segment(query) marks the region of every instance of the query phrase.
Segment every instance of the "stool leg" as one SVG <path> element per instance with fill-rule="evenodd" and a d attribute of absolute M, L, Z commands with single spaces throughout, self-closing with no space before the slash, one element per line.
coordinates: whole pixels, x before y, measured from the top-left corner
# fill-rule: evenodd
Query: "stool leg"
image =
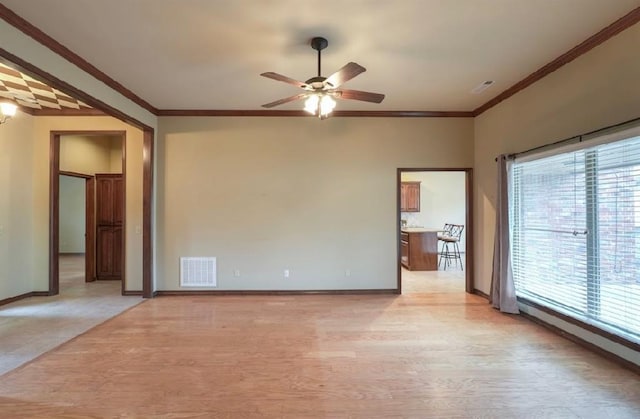
<path fill-rule="evenodd" d="M 459 247 L 458 242 L 454 243 L 454 244 L 456 256 L 456 267 L 458 259 L 460 262 L 460 266 L 461 270 L 464 270 L 463 264 Z"/>
<path fill-rule="evenodd" d="M 443 256 L 445 260 L 444 266 L 444 270 L 446 270 L 450 263 L 450 255 L 449 244 L 450 243 L 446 242 L 444 244 L 444 249 Z"/>

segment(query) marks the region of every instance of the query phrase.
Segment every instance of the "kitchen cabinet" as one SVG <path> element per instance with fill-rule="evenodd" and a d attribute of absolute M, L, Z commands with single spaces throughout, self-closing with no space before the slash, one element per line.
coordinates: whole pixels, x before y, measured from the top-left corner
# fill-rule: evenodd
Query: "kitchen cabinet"
<path fill-rule="evenodd" d="M 401 249 L 401 261 L 402 265 L 409 269 L 409 251 L 408 234 L 406 233 L 401 233 L 401 239 L 400 243 Z"/>
<path fill-rule="evenodd" d="M 407 181 L 405 182 L 401 182 L 401 197 L 400 201 L 401 212 L 420 212 L 420 181 Z"/>
<path fill-rule="evenodd" d="M 437 249 L 438 239 L 438 230 L 434 229 L 402 229 L 400 235 L 400 263 L 407 269 L 411 271 L 432 271 L 438 269 L 438 253 Z"/>

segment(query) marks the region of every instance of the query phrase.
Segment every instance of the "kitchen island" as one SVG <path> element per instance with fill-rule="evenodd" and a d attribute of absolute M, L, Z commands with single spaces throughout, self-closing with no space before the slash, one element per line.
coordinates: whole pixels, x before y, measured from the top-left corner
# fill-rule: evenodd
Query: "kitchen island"
<path fill-rule="evenodd" d="M 400 234 L 401 255 L 400 260 L 401 264 L 407 269 L 413 271 L 419 270 L 426 271 L 438 270 L 438 234 L 443 229 L 408 227 L 402 227 Z"/>

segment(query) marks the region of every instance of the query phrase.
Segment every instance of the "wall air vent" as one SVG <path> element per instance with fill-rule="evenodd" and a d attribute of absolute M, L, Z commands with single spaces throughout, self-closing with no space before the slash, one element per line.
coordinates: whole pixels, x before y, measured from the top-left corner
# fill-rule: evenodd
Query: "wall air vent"
<path fill-rule="evenodd" d="M 216 262 L 216 257 L 180 257 L 180 287 L 217 287 Z"/>

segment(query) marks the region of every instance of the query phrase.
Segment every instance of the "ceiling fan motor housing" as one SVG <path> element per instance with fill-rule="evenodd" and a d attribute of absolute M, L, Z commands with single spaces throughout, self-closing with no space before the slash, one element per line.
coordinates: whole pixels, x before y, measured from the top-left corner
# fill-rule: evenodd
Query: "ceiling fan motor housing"
<path fill-rule="evenodd" d="M 325 83 L 326 77 L 318 76 L 309 79 L 305 81 L 306 85 L 311 88 L 315 90 L 323 89 L 326 85 L 329 89 L 330 88 L 334 87 L 329 83 Z"/>

